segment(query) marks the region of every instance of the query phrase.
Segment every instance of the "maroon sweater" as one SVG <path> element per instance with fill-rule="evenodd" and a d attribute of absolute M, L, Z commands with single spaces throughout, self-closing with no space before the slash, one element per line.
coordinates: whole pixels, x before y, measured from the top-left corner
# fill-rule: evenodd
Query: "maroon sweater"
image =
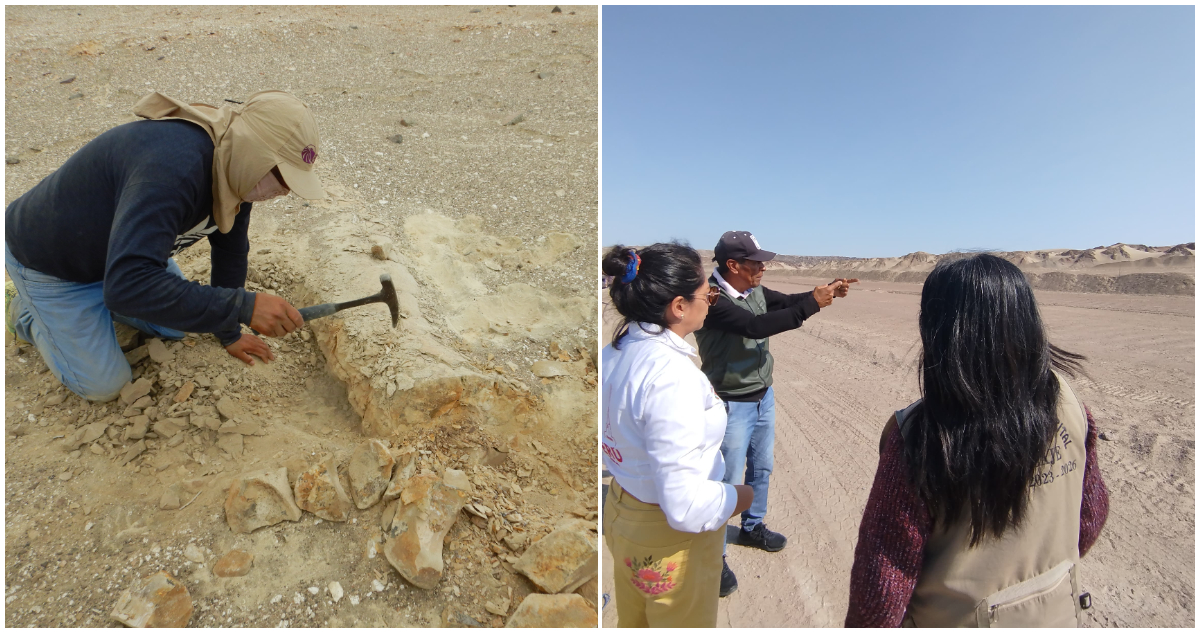
<path fill-rule="evenodd" d="M 901 432 L 892 432 L 885 442 L 860 528 L 851 575 L 849 606 L 845 627 L 899 627 L 917 583 L 922 565 L 925 545 L 932 529 L 932 519 L 926 506 L 909 482 Z M 1078 548 L 1081 558 L 1096 541 L 1108 515 L 1108 493 L 1099 470 L 1096 447 L 1097 433 L 1091 413 L 1085 407 L 1088 425 Z"/>

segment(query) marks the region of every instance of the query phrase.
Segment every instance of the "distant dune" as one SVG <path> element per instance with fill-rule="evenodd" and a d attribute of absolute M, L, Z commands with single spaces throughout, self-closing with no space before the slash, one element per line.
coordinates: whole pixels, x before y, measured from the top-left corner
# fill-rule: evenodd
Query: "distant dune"
<path fill-rule="evenodd" d="M 991 253 L 1018 265 L 1035 288 L 1047 290 L 1106 293 L 1141 294 L 1195 295 L 1195 242 L 1178 245 L 1154 247 L 1121 243 L 1084 250 L 1056 249 Z M 772 276 L 783 275 L 832 278 L 849 276 L 884 281 L 920 283 L 940 260 L 959 258 L 971 253 L 952 253 L 936 255 L 918 251 L 899 257 L 875 258 L 819 257 L 781 255 L 767 265 Z M 706 262 L 712 259 L 712 251 L 700 251 Z"/>
<path fill-rule="evenodd" d="M 1036 289 L 1073 292 L 1168 295 L 1195 295 L 1196 244 L 1192 242 L 1173 246 L 1151 246 L 1121 243 L 1081 250 L 1057 249 L 990 253 L 1018 265 Z M 848 277 L 905 283 L 921 283 L 938 262 L 947 258 L 954 259 L 974 254 L 958 252 L 939 255 L 919 251 L 902 256 L 882 258 L 859 258 L 836 256 L 813 256 L 779 255 L 766 265 L 771 277 L 790 276 L 825 278 Z M 707 270 L 713 268 L 713 250 L 698 250 Z M 603 256 L 610 246 L 600 249 Z"/>

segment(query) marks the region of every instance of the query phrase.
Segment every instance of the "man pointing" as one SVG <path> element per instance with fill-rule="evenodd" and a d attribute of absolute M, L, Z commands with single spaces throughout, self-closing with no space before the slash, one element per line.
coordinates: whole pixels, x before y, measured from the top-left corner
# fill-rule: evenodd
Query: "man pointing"
<path fill-rule="evenodd" d="M 839 279 L 806 293 L 784 294 L 761 286 L 765 264 L 777 255 L 762 249 L 753 235 L 743 230 L 724 233 L 715 248 L 716 268 L 709 283 L 721 289 L 719 300 L 709 311 L 703 327 L 695 333 L 702 362 L 702 369 L 725 404 L 728 420 L 721 450 L 726 464 L 724 483 L 731 484 L 745 483 L 754 489 L 754 503 L 742 515 L 742 523 L 736 543 L 773 552 L 783 549 L 787 541 L 784 535 L 769 530 L 763 521 L 766 513 L 769 478 L 773 468 L 775 408 L 772 380 L 773 359 L 769 350 L 769 337 L 801 326 L 806 319 L 831 304 L 834 298 L 847 296 L 850 284 L 858 279 Z M 725 563 L 722 575 L 720 596 L 725 597 L 737 589 L 737 578 Z"/>

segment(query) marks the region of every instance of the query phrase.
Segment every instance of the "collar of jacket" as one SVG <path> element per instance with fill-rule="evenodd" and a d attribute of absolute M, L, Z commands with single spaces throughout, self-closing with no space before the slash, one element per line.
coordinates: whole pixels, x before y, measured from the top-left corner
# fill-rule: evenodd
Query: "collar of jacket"
<path fill-rule="evenodd" d="M 626 337 L 631 341 L 648 340 L 657 342 L 688 356 L 698 356 L 697 350 L 672 331 L 653 324 L 642 322 L 631 323 Z"/>
<path fill-rule="evenodd" d="M 749 288 L 744 292 L 738 292 L 725 280 L 723 278 L 718 271 L 714 269 L 713 273 L 713 277 L 724 291 L 731 296 L 741 299 L 745 299 L 747 297 L 753 292 L 753 288 Z"/>

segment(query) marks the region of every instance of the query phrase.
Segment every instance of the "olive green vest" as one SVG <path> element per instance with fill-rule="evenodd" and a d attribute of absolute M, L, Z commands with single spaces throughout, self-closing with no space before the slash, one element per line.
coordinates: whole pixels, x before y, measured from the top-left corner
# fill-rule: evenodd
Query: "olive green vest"
<path fill-rule="evenodd" d="M 732 333 L 703 327 L 695 332 L 702 364 L 701 368 L 720 397 L 746 395 L 772 386 L 772 375 L 773 359 L 769 351 L 769 338 L 751 339 Z M 745 299 L 728 294 L 722 287 L 721 294 L 736 306 L 757 315 L 766 314 L 767 308 L 764 294 L 760 285 L 754 288 Z M 710 277 L 710 285 L 721 287 L 714 277 Z"/>

